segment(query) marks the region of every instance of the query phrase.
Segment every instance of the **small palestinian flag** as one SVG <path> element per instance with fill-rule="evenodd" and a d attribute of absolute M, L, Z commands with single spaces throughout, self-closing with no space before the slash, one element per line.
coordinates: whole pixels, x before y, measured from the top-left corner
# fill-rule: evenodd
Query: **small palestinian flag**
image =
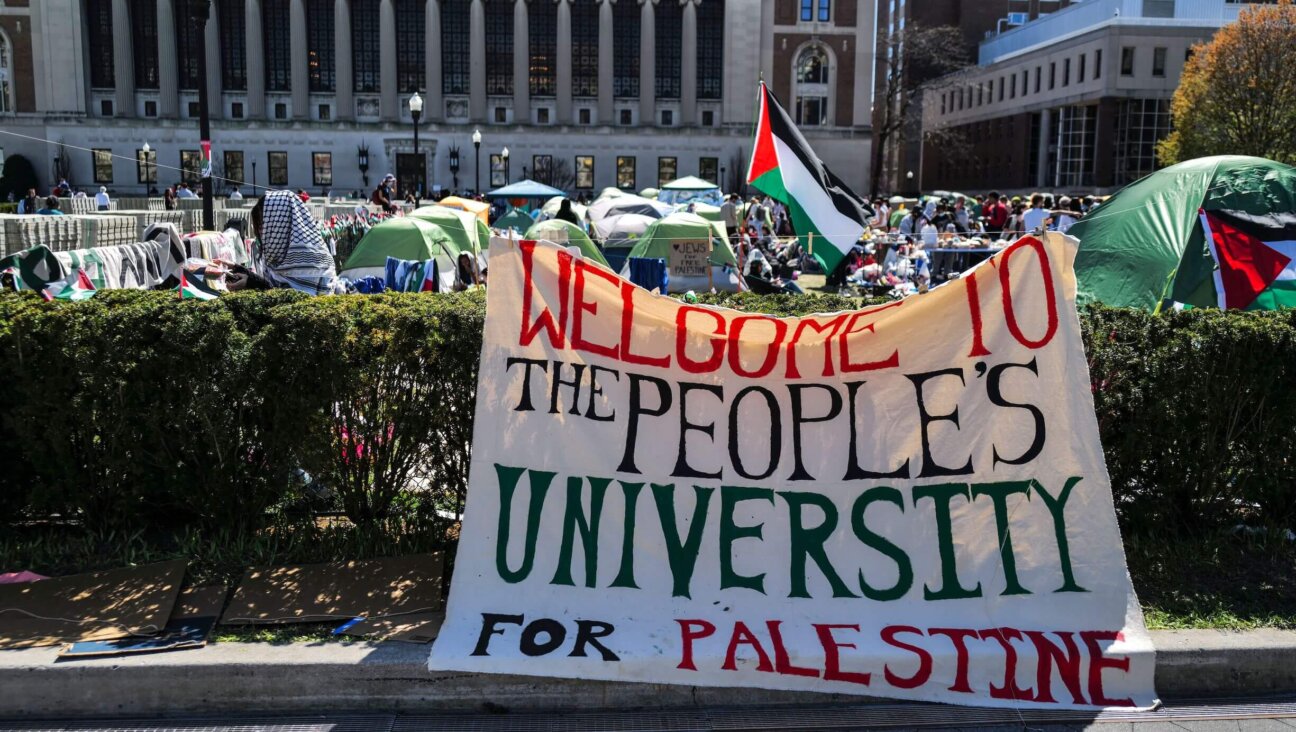
<path fill-rule="evenodd" d="M 1271 310 L 1296 307 L 1296 213 L 1251 214 L 1240 211 L 1216 210 L 1212 211 L 1198 210 L 1208 245 L 1217 265 L 1214 275 L 1218 306 L 1223 309 Z"/>
<path fill-rule="evenodd" d="M 187 299 L 210 300 L 219 297 L 219 293 L 207 284 L 203 275 L 198 273 L 188 272 L 181 269 L 180 280 L 177 290 L 179 298 L 183 300 Z"/>
<path fill-rule="evenodd" d="M 772 93 L 762 81 L 760 85 L 760 104 L 753 152 L 746 180 L 754 188 L 787 205 L 792 223 L 803 244 L 830 273 L 861 238 L 874 211 L 830 171 L 816 155 Z"/>
<path fill-rule="evenodd" d="M 96 290 L 89 277 L 83 269 L 78 269 L 76 272 L 63 279 L 48 283 L 41 292 L 46 301 L 58 300 L 71 301 L 78 301 L 87 299 L 93 296 Z"/>

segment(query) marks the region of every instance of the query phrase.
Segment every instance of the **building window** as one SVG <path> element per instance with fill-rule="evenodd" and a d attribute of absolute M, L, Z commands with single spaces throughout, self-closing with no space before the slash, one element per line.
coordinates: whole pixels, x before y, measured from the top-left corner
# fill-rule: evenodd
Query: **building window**
<path fill-rule="evenodd" d="M 1094 55 L 1095 59 L 1094 64 L 1094 73 L 1093 78 L 1096 80 L 1100 79 L 1102 74 L 1102 49 L 1096 49 Z"/>
<path fill-rule="evenodd" d="M 677 178 L 677 157 L 658 157 L 658 167 L 657 186 L 661 187 L 673 181 Z"/>
<path fill-rule="evenodd" d="M 283 102 L 277 102 L 274 106 L 274 116 L 276 120 L 286 120 L 288 116 L 287 109 L 287 104 Z"/>
<path fill-rule="evenodd" d="M 1121 185 L 1131 183 L 1155 171 L 1157 167 L 1155 149 L 1156 143 L 1169 134 L 1171 121 L 1169 101 L 1158 99 L 1125 99 L 1117 102 L 1114 118 L 1115 146 L 1114 183 Z"/>
<path fill-rule="evenodd" d="M 1050 75 L 1048 85 L 1048 90 L 1054 90 L 1056 83 L 1056 62 L 1050 62 Z"/>
<path fill-rule="evenodd" d="M 1122 47 L 1121 52 L 1121 61 L 1120 76 L 1132 76 L 1134 72 L 1135 52 L 1134 47 Z"/>
<path fill-rule="evenodd" d="M 244 119 L 244 104 L 241 102 L 231 102 L 231 117 L 234 119 Z"/>
<path fill-rule="evenodd" d="M 682 8 L 678 2 L 660 2 L 655 9 L 655 23 L 656 45 L 655 90 L 657 99 L 680 99 L 682 51 Z"/>
<path fill-rule="evenodd" d="M 1010 99 L 1015 99 L 1017 92 L 1017 78 L 1015 73 L 1009 77 L 1010 81 L 1009 96 Z"/>
<path fill-rule="evenodd" d="M 534 155 L 532 161 L 532 168 L 531 177 L 534 181 L 548 185 L 552 185 L 552 173 L 553 163 L 551 155 Z"/>
<path fill-rule="evenodd" d="M 1041 90 L 1042 67 L 1037 65 L 1035 72 L 1034 93 L 1038 94 Z"/>
<path fill-rule="evenodd" d="M 398 91 L 403 94 L 416 92 L 424 88 L 426 62 L 425 51 L 425 35 L 424 0 L 396 0 L 395 7 L 396 24 L 397 84 Z"/>
<path fill-rule="evenodd" d="M 114 111 L 113 100 L 109 99 L 103 99 L 101 102 L 101 116 L 106 117 L 110 117 L 114 116 Z M 0 90 L 0 95 L 4 95 L 4 92 Z M 3 111 L 4 107 L 0 106 L 0 111 Z M 7 75 L 3 78 L 7 81 Z M 0 55 L 5 52 L 0 51 Z"/>
<path fill-rule="evenodd" d="M 804 22 L 812 21 L 814 17 L 814 0 L 801 0 L 800 16 L 800 20 Z"/>
<path fill-rule="evenodd" d="M 660 115 L 660 122 L 661 126 L 673 126 L 673 110 L 661 110 Z"/>
<path fill-rule="evenodd" d="M 712 157 L 701 157 L 699 160 L 699 177 L 723 188 L 723 182 L 719 180 L 718 165 L 718 158 Z"/>
<path fill-rule="evenodd" d="M 616 163 L 617 187 L 623 189 L 635 189 L 636 167 L 636 158 L 632 156 L 617 156 Z"/>
<path fill-rule="evenodd" d="M 622 109 L 619 114 L 620 118 L 620 125 L 633 125 L 633 112 L 629 109 Z"/>
<path fill-rule="evenodd" d="M 132 42 L 135 80 L 135 88 L 156 90 L 159 86 L 157 4 L 154 0 L 132 0 L 131 7 Z"/>
<path fill-rule="evenodd" d="M 262 17 L 264 66 L 265 78 L 265 90 L 272 92 L 287 92 L 291 90 L 291 73 L 292 57 L 291 24 L 289 0 L 262 0 Z"/>
<path fill-rule="evenodd" d="M 514 14 L 514 4 L 509 2 L 489 2 L 484 5 L 485 15 L 486 86 L 488 95 L 511 96 L 514 92 L 513 68 Z"/>
<path fill-rule="evenodd" d="M 1087 56 L 1086 54 L 1081 54 L 1078 58 L 1077 81 L 1079 83 L 1083 83 L 1085 79 Z"/>
<path fill-rule="evenodd" d="M 498 154 L 493 154 L 489 156 L 490 180 L 490 186 L 493 188 L 501 187 L 508 184 L 508 176 L 502 155 Z"/>
<path fill-rule="evenodd" d="M 146 100 L 144 104 L 144 116 L 150 118 L 154 118 L 158 116 L 157 102 L 154 100 Z"/>
<path fill-rule="evenodd" d="M 725 0 L 708 0 L 697 6 L 697 99 L 719 100 L 722 96 L 722 80 L 724 68 L 723 37 Z M 821 9 L 827 5 L 828 0 L 821 0 Z"/>
<path fill-rule="evenodd" d="M 330 152 L 313 152 L 312 157 L 313 184 L 318 187 L 327 187 L 332 185 L 332 156 Z"/>
<path fill-rule="evenodd" d="M 196 119 L 200 116 L 200 104 L 196 101 L 190 101 L 187 105 L 187 114 L 189 118 Z"/>
<path fill-rule="evenodd" d="M 327 121 L 331 120 L 331 106 L 328 104 L 320 104 L 318 107 L 318 119 L 321 121 Z"/>
<path fill-rule="evenodd" d="M 379 0 L 352 0 L 351 26 L 352 32 L 352 54 L 354 82 L 353 86 L 354 92 L 373 93 L 380 91 L 381 73 L 381 55 L 379 19 Z M 463 28 L 458 30 L 467 36 L 466 20 L 467 8 L 463 8 Z M 442 38 L 453 43 L 454 35 L 448 31 Z M 443 11 L 443 24 L 447 13 Z"/>
<path fill-rule="evenodd" d="M 1167 49 L 1164 47 L 1154 47 L 1152 70 L 1152 77 L 1165 77 L 1166 65 Z"/>
<path fill-rule="evenodd" d="M 541 2 L 528 4 L 529 57 L 529 79 L 531 96 L 552 97 L 556 95 L 556 61 L 557 57 L 556 36 L 556 3 Z"/>
<path fill-rule="evenodd" d="M 1029 76 L 1029 69 L 1023 69 L 1021 76 L 1021 94 L 1024 98 L 1028 94 Z"/>
<path fill-rule="evenodd" d="M 714 125 L 714 112 L 709 110 L 702 111 L 702 126 L 710 127 Z"/>
<path fill-rule="evenodd" d="M 598 93 L 599 19 L 599 7 L 596 0 L 571 0 L 571 38 L 572 94 L 576 97 L 596 97 Z"/>
<path fill-rule="evenodd" d="M 818 0 L 818 21 L 823 22 L 829 22 L 831 15 L 831 0 Z"/>
<path fill-rule="evenodd" d="M 1005 77 L 1000 77 L 998 85 L 998 101 L 1002 102 L 1004 100 L 1005 88 L 1005 84 L 1006 82 Z"/>
<path fill-rule="evenodd" d="M 88 32 L 88 47 L 90 58 L 91 87 L 107 89 L 115 88 L 115 68 L 114 64 L 112 0 L 86 0 L 86 8 Z"/>
<path fill-rule="evenodd" d="M 202 166 L 202 161 L 201 152 L 197 150 L 182 150 L 180 153 L 180 171 L 182 181 L 190 182 L 195 181 L 201 176 Z"/>
<path fill-rule="evenodd" d="M 219 0 L 218 8 L 219 12 L 218 28 L 221 48 L 222 70 L 222 89 L 242 91 L 247 89 L 246 61 L 246 5 L 244 0 Z M 184 54 L 188 50 L 178 46 L 179 53 Z"/>
<path fill-rule="evenodd" d="M 309 84 L 311 92 L 324 93 L 335 92 L 336 74 L 334 0 L 307 0 L 307 35 Z"/>
<path fill-rule="evenodd" d="M 587 125 L 591 124 L 591 111 L 587 108 L 580 108 L 578 115 L 578 120 L 580 125 Z"/>
<path fill-rule="evenodd" d="M 147 152 L 142 149 L 137 149 L 136 153 L 137 167 L 137 182 L 143 184 L 156 183 L 158 179 L 157 174 L 157 151 L 152 149 L 148 150 Z"/>
<path fill-rule="evenodd" d="M 827 53 L 821 46 L 813 45 L 804 49 L 796 60 L 795 73 L 796 88 L 795 93 L 795 122 L 799 125 L 817 126 L 827 124 L 828 116 L 828 96 L 830 69 Z"/>
<path fill-rule="evenodd" d="M 268 152 L 268 181 L 270 186 L 284 186 L 288 185 L 288 153 L 283 151 Z"/>
<path fill-rule="evenodd" d="M 244 153 L 241 151 L 224 151 L 223 156 L 223 178 L 226 186 L 239 186 L 243 184 L 245 173 L 245 164 Z"/>
<path fill-rule="evenodd" d="M 641 7 L 635 2 L 618 2 L 613 5 L 613 56 L 613 92 L 616 99 L 637 98 L 639 94 L 639 72 Z"/>
<path fill-rule="evenodd" d="M 94 182 L 98 184 L 111 184 L 113 181 L 113 159 L 111 150 L 105 149 L 92 149 L 93 172 Z"/>
<path fill-rule="evenodd" d="M 546 125 L 550 123 L 550 109 L 547 107 L 541 107 L 536 110 L 537 114 L 537 124 Z"/>
<path fill-rule="evenodd" d="M 1063 81 L 1062 83 L 1063 87 L 1068 86 L 1070 81 L 1071 59 L 1069 58 L 1064 59 L 1063 72 Z"/>
<path fill-rule="evenodd" d="M 1058 112 L 1056 132 L 1057 152 L 1055 187 L 1080 187 L 1093 185 L 1094 153 L 1097 119 L 1097 107 L 1092 105 L 1062 107 Z"/>
<path fill-rule="evenodd" d="M 595 158 L 592 156 L 576 156 L 575 161 L 575 188 L 583 190 L 588 190 L 594 188 L 594 162 Z"/>
<path fill-rule="evenodd" d="M 507 116 L 506 107 L 494 107 L 494 119 L 497 124 L 503 124 L 507 122 Z"/>

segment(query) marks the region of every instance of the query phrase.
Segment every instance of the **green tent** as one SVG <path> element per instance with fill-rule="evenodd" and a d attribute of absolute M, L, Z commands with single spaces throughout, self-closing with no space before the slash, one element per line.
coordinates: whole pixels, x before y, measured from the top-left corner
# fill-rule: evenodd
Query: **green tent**
<path fill-rule="evenodd" d="M 438 225 L 412 216 L 387 219 L 373 227 L 360 241 L 342 269 L 344 275 L 353 278 L 375 274 L 380 276 L 384 273 L 388 257 L 409 260 L 437 259 L 439 267 L 444 271 L 453 272 L 453 264 L 460 251 L 469 251 L 456 244 L 456 237 Z M 463 242 L 463 233 L 458 231 L 458 241 Z"/>
<path fill-rule="evenodd" d="M 475 255 L 489 249 L 490 229 L 479 217 L 470 212 L 443 206 L 432 205 L 421 207 L 411 212 L 406 216 L 436 225 L 450 237 L 450 245 L 455 255 L 461 252 L 469 252 Z"/>
<path fill-rule="evenodd" d="M 535 240 L 546 240 L 566 246 L 576 246 L 586 258 L 597 262 L 607 268 L 608 264 L 602 253 L 585 232 L 579 227 L 566 221 L 552 219 L 534 224 L 524 233 L 524 238 Z"/>
<path fill-rule="evenodd" d="M 495 228 L 501 230 L 513 229 L 520 233 L 524 232 L 532 226 L 535 222 L 528 214 L 516 208 L 512 208 L 506 213 L 502 215 L 491 224 Z"/>
<path fill-rule="evenodd" d="M 1218 156 L 1196 159 L 1165 168 L 1127 186 L 1071 227 L 1067 233 L 1081 240 L 1075 267 L 1080 303 L 1096 301 L 1115 306 L 1134 307 L 1154 311 L 1169 303 L 1181 303 L 1195 307 L 1214 307 L 1217 303 L 1213 273 L 1215 265 L 1200 222 L 1199 209 L 1239 211 L 1255 215 L 1296 211 L 1296 168 L 1261 158 L 1241 156 Z"/>
<path fill-rule="evenodd" d="M 744 288 L 734 252 L 723 232 L 723 223 L 711 222 L 694 214 L 679 212 L 666 216 L 649 226 L 629 253 L 622 271 L 623 276 L 629 276 L 629 258 L 658 258 L 670 261 L 672 242 L 710 239 L 712 247 L 710 262 L 712 266 L 711 278 L 693 277 L 681 277 L 671 274 L 669 288 L 670 292 L 684 292 L 690 290 L 705 290 L 708 284 L 722 291 L 735 291 Z"/>

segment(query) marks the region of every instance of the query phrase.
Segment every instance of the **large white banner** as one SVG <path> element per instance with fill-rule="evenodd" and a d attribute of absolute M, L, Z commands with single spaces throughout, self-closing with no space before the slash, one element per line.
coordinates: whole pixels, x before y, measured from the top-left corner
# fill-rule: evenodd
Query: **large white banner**
<path fill-rule="evenodd" d="M 1075 708 L 1153 706 L 1154 652 L 1129 580 L 1098 433 L 1074 300 L 1075 240 L 1052 234 L 1018 241 L 957 281 L 903 301 L 853 312 L 788 319 L 687 304 L 644 291 L 566 249 L 542 242 L 494 243 L 469 492 L 445 624 L 431 654 L 431 669 L 850 693 L 979 705 Z"/>

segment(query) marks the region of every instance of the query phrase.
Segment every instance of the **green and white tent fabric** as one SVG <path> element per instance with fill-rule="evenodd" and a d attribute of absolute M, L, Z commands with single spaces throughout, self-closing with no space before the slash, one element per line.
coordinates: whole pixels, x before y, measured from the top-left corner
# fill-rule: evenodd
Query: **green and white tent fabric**
<path fill-rule="evenodd" d="M 478 216 L 471 212 L 449 207 L 433 205 L 421 207 L 410 212 L 408 216 L 435 224 L 450 236 L 456 252 L 468 251 L 475 255 L 489 250 L 490 228 Z"/>
<path fill-rule="evenodd" d="M 666 203 L 630 194 L 619 196 L 602 198 L 591 205 L 588 210 L 588 221 L 597 222 L 605 218 L 623 214 L 636 214 L 658 218 L 668 215 L 674 210 L 672 206 Z"/>
<path fill-rule="evenodd" d="M 531 240 L 546 240 L 568 247 L 573 246 L 578 248 L 584 257 L 607 267 L 608 263 L 599 249 L 581 228 L 566 221 L 553 219 L 537 223 L 528 229 L 523 238 Z"/>
<path fill-rule="evenodd" d="M 607 217 L 598 221 L 593 224 L 595 234 L 601 241 L 604 248 L 621 248 L 630 249 L 647 230 L 658 218 L 639 214 L 627 213 Z"/>
<path fill-rule="evenodd" d="M 462 227 L 449 232 L 438 225 L 418 217 L 404 216 L 381 221 L 366 233 L 342 268 L 341 276 L 353 280 L 370 276 L 385 277 L 387 257 L 416 261 L 436 260 L 443 287 L 447 291 L 453 288 L 458 256 L 462 251 L 476 256 L 476 249 Z"/>
<path fill-rule="evenodd" d="M 544 220 L 553 219 L 560 209 L 561 203 L 565 196 L 556 196 L 547 200 L 541 208 L 541 213 L 540 220 Z M 577 203 L 573 201 L 571 205 L 572 210 L 576 215 L 578 219 L 584 222 L 589 220 L 586 206 Z"/>
<path fill-rule="evenodd" d="M 535 222 L 528 214 L 516 208 L 512 208 L 493 222 L 492 227 L 501 231 L 506 231 L 511 229 L 521 234 L 531 227 Z"/>
<path fill-rule="evenodd" d="M 1291 258 L 1280 244 L 1284 240 L 1282 216 L 1296 212 L 1296 168 L 1262 158 L 1239 156 L 1216 156 L 1187 161 L 1156 172 L 1124 188 L 1071 227 L 1067 233 L 1081 240 L 1076 261 L 1079 303 L 1096 302 L 1153 311 L 1172 306 L 1209 307 L 1227 306 L 1260 309 L 1291 306 L 1273 291 L 1291 284 L 1285 272 Z M 1225 229 L 1268 229 L 1274 234 L 1253 230 L 1252 242 L 1235 235 L 1219 241 L 1226 249 L 1212 248 L 1202 222 L 1212 217 L 1225 222 L 1215 234 L 1223 237 Z M 1238 224 L 1239 219 L 1254 220 L 1251 224 Z"/>
<path fill-rule="evenodd" d="M 718 291 L 734 292 L 745 290 L 746 286 L 741 276 L 735 254 L 726 237 L 722 235 L 723 228 L 694 214 L 674 213 L 657 221 L 648 228 L 630 252 L 621 270 L 622 277 L 629 277 L 629 258 L 656 258 L 666 260 L 669 269 L 672 245 L 683 242 L 710 241 L 712 250 L 710 259 L 711 276 L 683 276 L 671 271 L 668 292 L 707 291 L 712 286 Z"/>
<path fill-rule="evenodd" d="M 792 224 L 808 251 L 831 273 L 856 244 L 867 227 L 873 209 L 823 164 L 764 82 L 760 86 L 760 102 L 756 133 L 747 181 L 753 187 L 787 206 Z"/>

